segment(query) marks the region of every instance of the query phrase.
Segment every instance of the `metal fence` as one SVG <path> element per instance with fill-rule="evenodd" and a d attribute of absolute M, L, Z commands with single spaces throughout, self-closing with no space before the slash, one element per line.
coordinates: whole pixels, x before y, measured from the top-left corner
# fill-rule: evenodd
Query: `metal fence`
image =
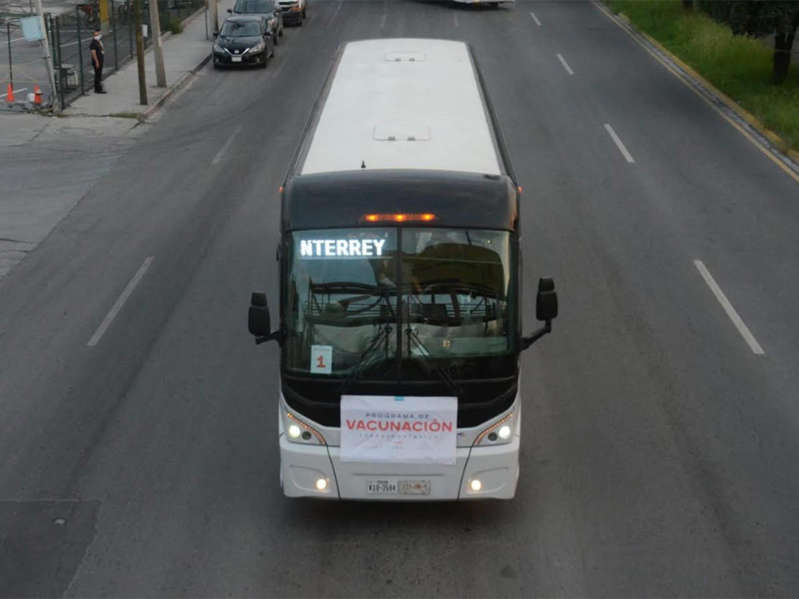
<path fill-rule="evenodd" d="M 96 1 L 78 5 L 73 10 L 57 15 L 45 14 L 45 23 L 50 44 L 55 77 L 55 90 L 50 90 L 46 67 L 39 42 L 26 42 L 23 38 L 18 18 L 0 19 L 0 51 L 2 87 L 0 91 L 0 107 L 18 106 L 24 103 L 36 84 L 42 89 L 42 105 L 51 105 L 57 93 L 64 108 L 81 95 L 92 89 L 94 75 L 89 48 L 94 28 L 103 30 L 103 42 L 105 55 L 103 77 L 112 74 L 135 56 L 135 21 L 133 0 L 108 0 L 108 22 L 101 27 L 98 5 Z M 161 31 L 179 30 L 180 23 L 195 11 L 205 6 L 205 0 L 159 0 L 159 12 Z M 142 23 L 149 30 L 150 17 L 148 0 L 142 0 Z M 6 99 L 7 83 L 13 83 L 16 104 L 10 104 Z M 149 35 L 145 38 L 145 47 L 149 46 L 151 39 Z"/>
<path fill-rule="evenodd" d="M 0 108 L 9 109 L 34 105 L 27 101 L 28 94 L 32 94 L 37 86 L 42 90 L 42 104 L 50 103 L 52 96 L 46 67 L 40 42 L 30 42 L 25 40 L 19 18 L 17 15 L 0 18 L 0 99 Z"/>

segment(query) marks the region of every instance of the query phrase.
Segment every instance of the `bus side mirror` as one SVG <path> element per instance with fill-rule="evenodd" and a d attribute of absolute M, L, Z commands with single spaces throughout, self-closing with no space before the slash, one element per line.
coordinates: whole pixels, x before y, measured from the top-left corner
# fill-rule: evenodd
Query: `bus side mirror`
<path fill-rule="evenodd" d="M 539 321 L 544 321 L 544 327 L 535 332 L 530 336 L 521 338 L 521 350 L 523 351 L 543 336 L 551 332 L 551 320 L 558 316 L 558 302 L 553 279 L 549 278 L 540 278 L 536 300 L 536 316 Z"/>
<path fill-rule="evenodd" d="M 557 317 L 558 311 L 558 302 L 554 282 L 552 278 L 541 278 L 539 281 L 536 303 L 536 316 L 539 321 L 549 321 Z"/>
<path fill-rule="evenodd" d="M 270 316 L 265 293 L 253 292 L 251 296 L 251 303 L 249 308 L 248 321 L 249 332 L 256 337 L 256 344 L 261 343 L 269 340 L 273 338 L 271 333 Z"/>

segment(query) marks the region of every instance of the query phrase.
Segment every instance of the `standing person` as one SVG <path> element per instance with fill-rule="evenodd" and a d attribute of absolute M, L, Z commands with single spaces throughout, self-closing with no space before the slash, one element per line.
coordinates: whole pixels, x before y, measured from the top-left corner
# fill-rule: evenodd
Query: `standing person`
<path fill-rule="evenodd" d="M 104 48 L 101 40 L 102 36 L 100 29 L 95 29 L 93 37 L 89 47 L 91 56 L 91 60 L 94 71 L 94 92 L 102 94 L 106 93 L 102 84 L 102 72 L 104 60 Z"/>

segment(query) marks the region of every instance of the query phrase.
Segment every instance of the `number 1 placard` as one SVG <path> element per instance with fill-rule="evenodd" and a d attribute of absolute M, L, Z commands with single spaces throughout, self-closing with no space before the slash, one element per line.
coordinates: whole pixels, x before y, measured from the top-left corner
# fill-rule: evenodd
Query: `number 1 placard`
<path fill-rule="evenodd" d="M 332 370 L 332 346 L 326 345 L 312 345 L 311 349 L 310 370 L 311 373 L 327 374 L 331 374 Z"/>

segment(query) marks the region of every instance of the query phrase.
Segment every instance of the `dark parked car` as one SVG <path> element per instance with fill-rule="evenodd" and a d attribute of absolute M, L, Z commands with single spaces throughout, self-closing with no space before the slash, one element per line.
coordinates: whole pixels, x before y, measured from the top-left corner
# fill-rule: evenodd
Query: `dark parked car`
<path fill-rule="evenodd" d="M 307 16 L 307 0 L 278 0 L 278 4 L 282 13 L 284 22 L 287 24 L 294 24 L 300 26 L 302 25 Z"/>
<path fill-rule="evenodd" d="M 273 37 L 269 32 L 266 20 L 259 16 L 231 16 L 226 19 L 216 37 L 212 51 L 214 67 L 256 65 L 265 68 L 269 60 L 274 54 L 274 44 Z"/>
<path fill-rule="evenodd" d="M 276 0 L 236 0 L 233 9 L 228 9 L 228 12 L 235 15 L 256 15 L 261 16 L 266 19 L 271 33 L 274 39 L 275 45 L 279 43 L 279 37 L 283 35 L 283 16 L 279 6 Z"/>

